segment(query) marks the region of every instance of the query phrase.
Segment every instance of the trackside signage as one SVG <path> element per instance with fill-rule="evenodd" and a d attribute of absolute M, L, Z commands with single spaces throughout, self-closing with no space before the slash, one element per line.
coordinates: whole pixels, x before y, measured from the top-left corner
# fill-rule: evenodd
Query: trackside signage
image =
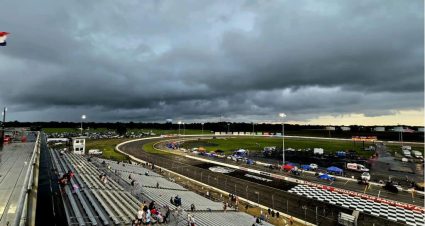
<path fill-rule="evenodd" d="M 307 185 L 321 189 L 339 193 L 360 198 L 385 204 L 389 205 L 403 208 L 422 213 L 425 212 L 425 209 L 422 207 L 410 204 L 404 203 L 399 202 L 385 199 L 376 197 L 377 196 L 372 196 L 365 194 L 347 190 L 333 187 L 319 184 L 313 183 L 306 181 L 302 181 L 304 182 L 303 184 Z"/>

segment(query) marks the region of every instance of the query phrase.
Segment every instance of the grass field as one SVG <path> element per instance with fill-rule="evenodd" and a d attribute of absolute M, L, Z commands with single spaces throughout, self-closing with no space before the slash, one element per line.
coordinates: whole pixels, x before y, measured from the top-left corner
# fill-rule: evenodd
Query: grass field
<path fill-rule="evenodd" d="M 125 141 L 130 140 L 128 139 L 101 139 L 99 140 L 86 140 L 86 150 L 94 149 L 98 149 L 102 151 L 103 151 L 102 157 L 108 159 L 119 160 L 119 161 L 123 160 L 127 160 L 127 156 L 115 151 L 115 146 Z"/>
<path fill-rule="evenodd" d="M 153 154 L 168 155 L 173 154 L 168 152 L 162 151 L 160 151 L 153 148 L 155 147 L 153 147 L 156 142 L 150 142 L 143 145 L 143 150 L 144 150 L 149 153 Z"/>
<path fill-rule="evenodd" d="M 262 151 L 264 147 L 273 146 L 282 147 L 282 138 L 262 137 L 245 137 L 243 138 L 236 138 L 216 139 L 186 142 L 184 145 L 185 148 L 204 147 L 208 151 L 213 151 L 219 149 L 224 151 L 228 154 L 240 148 L 247 149 L 251 151 L 260 150 Z M 326 153 L 332 153 L 343 150 L 355 150 L 359 155 L 368 157 L 374 153 L 372 152 L 362 150 L 362 143 L 358 142 L 355 143 L 351 141 L 326 140 L 314 139 L 288 138 L 285 138 L 285 148 L 303 149 L 308 148 L 323 148 Z M 373 143 L 365 143 L 365 147 L 370 145 Z"/>

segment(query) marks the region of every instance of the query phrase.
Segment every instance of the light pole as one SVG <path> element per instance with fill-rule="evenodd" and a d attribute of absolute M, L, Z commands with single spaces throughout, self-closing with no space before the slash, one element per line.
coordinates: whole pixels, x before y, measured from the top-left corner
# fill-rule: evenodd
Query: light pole
<path fill-rule="evenodd" d="M 3 117 L 2 122 L 2 130 L 3 128 L 4 130 L 6 117 L 7 107 L 4 107 L 2 114 Z"/>
<path fill-rule="evenodd" d="M 183 122 L 183 130 L 185 136 L 185 122 Z"/>
<path fill-rule="evenodd" d="M 201 123 L 202 130 L 202 134 L 203 136 L 204 127 L 204 123 Z"/>
<path fill-rule="evenodd" d="M 252 134 L 254 137 L 255 133 L 255 132 L 254 128 L 255 124 L 256 123 L 252 122 Z"/>
<path fill-rule="evenodd" d="M 4 107 L 4 109 L 2 113 L 3 117 L 3 119 L 1 123 L 0 134 L 0 151 L 1 149 L 2 144 L 3 146 L 4 138 L 4 133 L 5 123 L 6 117 L 7 107 Z"/>
<path fill-rule="evenodd" d="M 83 134 L 83 120 L 87 119 L 86 118 L 86 115 L 82 115 L 81 118 L 81 137 Z"/>
<path fill-rule="evenodd" d="M 285 163 L 285 154 L 284 139 L 284 119 L 286 116 L 286 114 L 284 113 L 280 113 L 279 116 L 280 117 L 282 118 L 282 157 L 283 163 L 282 165 L 286 164 Z"/>
<path fill-rule="evenodd" d="M 180 121 L 178 121 L 178 134 L 180 137 L 180 125 L 183 123 Z"/>

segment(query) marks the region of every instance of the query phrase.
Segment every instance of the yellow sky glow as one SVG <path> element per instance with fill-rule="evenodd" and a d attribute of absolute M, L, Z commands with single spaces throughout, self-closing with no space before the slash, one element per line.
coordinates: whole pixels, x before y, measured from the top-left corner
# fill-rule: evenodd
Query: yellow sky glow
<path fill-rule="evenodd" d="M 317 118 L 309 120 L 303 121 L 291 121 L 288 115 L 288 123 L 293 124 L 300 124 L 323 125 L 363 125 L 367 126 L 378 125 L 398 125 L 396 124 L 415 126 L 424 126 L 424 109 L 416 110 L 400 111 L 394 114 L 374 117 L 368 117 L 362 114 L 353 114 L 337 116 L 321 116 Z"/>

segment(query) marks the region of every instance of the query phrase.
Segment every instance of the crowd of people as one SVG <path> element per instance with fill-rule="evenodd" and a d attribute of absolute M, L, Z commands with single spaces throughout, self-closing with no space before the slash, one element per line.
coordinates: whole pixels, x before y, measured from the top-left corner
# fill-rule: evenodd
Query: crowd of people
<path fill-rule="evenodd" d="M 146 201 L 143 201 L 138 212 L 137 213 L 135 218 L 132 223 L 132 226 L 135 226 L 148 225 L 168 223 L 169 221 L 170 213 L 170 209 L 167 205 L 162 207 L 163 208 L 157 208 L 155 204 L 155 201 L 151 201 L 148 206 L 147 204 L 146 206 Z"/>

